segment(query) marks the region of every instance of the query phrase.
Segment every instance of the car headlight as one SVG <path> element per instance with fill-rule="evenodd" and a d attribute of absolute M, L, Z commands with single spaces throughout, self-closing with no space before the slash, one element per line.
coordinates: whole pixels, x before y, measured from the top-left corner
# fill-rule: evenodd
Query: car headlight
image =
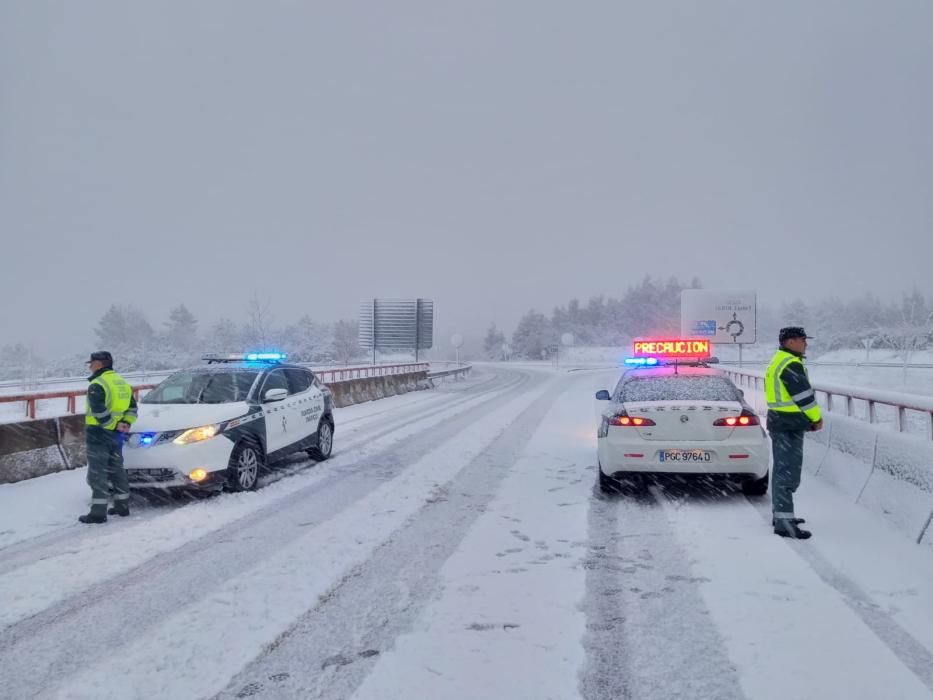
<path fill-rule="evenodd" d="M 172 441 L 176 444 L 181 445 L 202 441 L 216 436 L 221 430 L 221 424 L 214 424 L 186 430 Z"/>

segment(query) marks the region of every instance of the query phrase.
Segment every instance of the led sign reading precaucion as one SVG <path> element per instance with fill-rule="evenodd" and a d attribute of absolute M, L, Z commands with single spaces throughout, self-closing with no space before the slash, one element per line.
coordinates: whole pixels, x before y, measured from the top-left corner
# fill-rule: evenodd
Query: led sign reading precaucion
<path fill-rule="evenodd" d="M 660 340 L 635 340 L 633 348 L 635 357 L 654 357 L 668 359 L 704 359 L 710 357 L 710 340 L 696 339 L 662 339 Z"/>

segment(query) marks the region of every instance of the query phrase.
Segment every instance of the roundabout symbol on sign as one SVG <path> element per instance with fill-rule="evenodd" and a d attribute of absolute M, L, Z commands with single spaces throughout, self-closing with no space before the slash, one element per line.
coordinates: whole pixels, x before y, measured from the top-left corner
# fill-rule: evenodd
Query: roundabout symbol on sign
<path fill-rule="evenodd" d="M 728 321 L 724 327 L 719 327 L 719 330 L 725 330 L 733 339 L 733 341 L 744 332 L 744 324 L 737 319 L 737 314 L 733 312 L 733 320 Z"/>

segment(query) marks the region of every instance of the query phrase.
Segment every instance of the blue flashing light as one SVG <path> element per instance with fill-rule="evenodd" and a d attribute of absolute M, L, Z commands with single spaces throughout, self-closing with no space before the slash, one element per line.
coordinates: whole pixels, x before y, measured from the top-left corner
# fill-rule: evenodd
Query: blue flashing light
<path fill-rule="evenodd" d="M 155 438 L 155 434 L 149 433 L 141 434 L 139 438 L 139 443 L 142 445 L 149 445 L 153 442 Z"/>
<path fill-rule="evenodd" d="M 632 358 L 627 358 L 623 361 L 626 365 L 635 366 L 655 366 L 659 364 L 659 360 L 654 357 L 634 357 Z"/>
<path fill-rule="evenodd" d="M 246 361 L 282 361 L 288 358 L 285 353 L 269 352 L 264 352 L 262 353 L 249 353 L 243 356 Z"/>
<path fill-rule="evenodd" d="M 239 362 L 277 362 L 287 360 L 287 353 L 275 352 L 254 352 L 252 353 L 232 353 L 210 354 L 202 355 L 202 360 L 212 363 Z"/>

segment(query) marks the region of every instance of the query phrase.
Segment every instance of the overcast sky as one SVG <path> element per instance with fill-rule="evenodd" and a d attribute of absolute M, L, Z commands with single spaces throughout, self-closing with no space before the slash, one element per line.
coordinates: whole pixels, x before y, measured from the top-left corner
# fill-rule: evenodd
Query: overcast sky
<path fill-rule="evenodd" d="M 277 321 L 287 323 L 306 313 L 325 321 L 354 316 L 362 298 L 424 296 L 435 299 L 439 345 L 455 330 L 479 334 L 493 320 L 508 332 L 530 306 L 546 312 L 575 296 L 618 295 L 644 275 L 699 277 L 706 287 L 756 288 L 765 302 L 787 297 L 855 296 L 869 290 L 891 299 L 914 286 L 933 294 L 933 2 L 912 2 L 484 2 L 53 2 L 0 0 L 0 344 L 25 340 L 41 352 L 86 350 L 93 342 L 92 328 L 110 303 L 133 303 L 158 327 L 169 308 L 183 302 L 206 324 L 224 315 L 242 321 L 254 292 L 271 302 Z"/>

